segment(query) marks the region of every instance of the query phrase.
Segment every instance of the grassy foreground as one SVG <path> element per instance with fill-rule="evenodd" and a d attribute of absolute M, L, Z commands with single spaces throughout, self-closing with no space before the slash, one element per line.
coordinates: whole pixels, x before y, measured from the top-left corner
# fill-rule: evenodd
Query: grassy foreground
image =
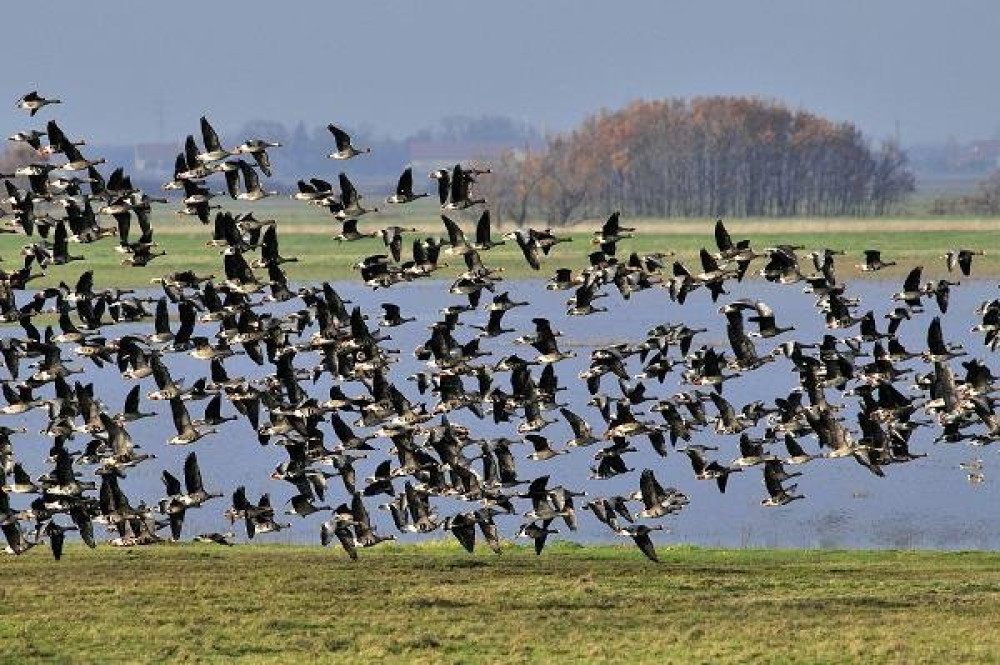
<path fill-rule="evenodd" d="M 315 547 L 178 545 L 125 551 L 71 547 L 60 563 L 41 551 L 3 560 L 0 593 L 0 662 L 315 662 L 334 658 L 342 662 L 949 662 L 985 662 L 1000 659 L 1000 553 L 718 550 L 659 546 L 661 564 L 651 564 L 632 547 L 555 545 L 539 557 L 519 547 L 498 556 L 482 552 L 470 557 L 448 543 L 368 549 L 355 564 L 338 552 Z"/>
<path fill-rule="evenodd" d="M 779 225 L 780 232 L 768 231 L 768 223 L 761 222 L 760 231 L 733 232 L 734 239 L 749 237 L 757 250 L 783 243 L 805 247 L 800 256 L 813 249 L 828 248 L 847 251 L 847 256 L 838 257 L 838 274 L 846 281 L 874 278 L 862 275 L 853 265 L 862 261 L 862 250 L 869 248 L 883 249 L 883 259 L 896 261 L 899 266 L 878 273 L 877 278 L 898 279 L 914 265 L 924 265 L 926 279 L 946 276 L 942 255 L 950 248 L 986 249 L 987 255 L 974 258 L 974 277 L 1000 277 L 1000 221 L 995 231 L 960 227 L 953 230 L 926 229 L 918 225 L 871 223 L 862 230 L 851 225 L 831 227 L 828 231 L 809 231 L 821 225 Z M 167 253 L 144 268 L 120 266 L 121 256 L 113 250 L 114 239 L 91 245 L 70 245 L 71 254 L 85 256 L 86 260 L 48 268 L 46 277 L 30 283 L 33 288 L 57 285 L 61 280 L 72 284 L 84 269 L 95 269 L 97 288 L 147 286 L 152 277 L 189 268 L 221 278 L 222 262 L 217 249 L 204 246 L 211 236 L 210 228 L 184 220 L 184 226 L 157 235 L 157 241 Z M 361 279 L 351 266 L 367 255 L 387 252 L 379 239 L 368 239 L 343 244 L 331 239 L 338 231 L 332 219 L 330 225 L 279 225 L 281 255 L 299 258 L 298 262 L 283 265 L 291 282 Z M 549 257 L 542 257 L 542 270 L 531 271 L 513 240 L 484 254 L 483 261 L 491 267 L 503 269 L 505 278 L 550 278 L 558 267 L 581 268 L 587 266 L 587 255 L 594 250 L 591 233 L 574 230 L 556 233 L 573 238 L 570 243 L 557 246 Z M 700 271 L 698 253 L 701 247 L 715 248 L 710 221 L 705 223 L 703 232 L 691 233 L 687 224 L 678 227 L 678 232 L 666 232 L 663 224 L 651 224 L 651 230 L 640 229 L 636 238 L 621 242 L 618 255 L 626 258 L 629 252 L 672 252 L 694 272 Z M 19 263 L 18 253 L 25 242 L 24 236 L 0 235 L 0 255 L 6 263 L 0 265 L 7 270 Z M 449 279 L 466 269 L 460 257 L 441 257 L 450 266 L 437 273 L 438 278 Z M 444 236 L 444 229 L 430 226 L 406 237 L 404 260 L 409 254 L 413 237 Z M 379 220 L 366 221 L 361 228 L 380 229 Z M 808 262 L 802 269 L 807 272 L 813 270 Z M 757 261 L 754 270 L 763 266 L 763 261 Z M 260 271 L 260 279 L 266 279 L 265 271 Z M 746 230 L 748 224 L 734 226 Z"/>

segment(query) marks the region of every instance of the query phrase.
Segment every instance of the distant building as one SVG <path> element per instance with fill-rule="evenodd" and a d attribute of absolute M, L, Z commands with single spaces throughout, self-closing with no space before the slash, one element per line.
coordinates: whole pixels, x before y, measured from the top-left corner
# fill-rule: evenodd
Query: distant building
<path fill-rule="evenodd" d="M 987 163 L 994 167 L 1000 166 L 1000 140 L 996 139 L 978 140 L 971 143 L 967 152 L 965 159 L 972 163 Z"/>

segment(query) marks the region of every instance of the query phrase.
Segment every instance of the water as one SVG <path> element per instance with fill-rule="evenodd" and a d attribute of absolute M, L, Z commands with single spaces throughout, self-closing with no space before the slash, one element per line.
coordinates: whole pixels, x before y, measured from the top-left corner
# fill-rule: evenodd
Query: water
<path fill-rule="evenodd" d="M 671 529 L 654 535 L 655 542 L 725 546 L 976 549 L 1000 548 L 1000 528 L 992 513 L 1000 492 L 991 475 L 998 462 L 993 448 L 974 448 L 965 444 L 932 444 L 937 428 L 919 428 L 911 440 L 911 451 L 929 455 L 913 462 L 886 467 L 886 478 L 877 478 L 851 459 L 815 461 L 797 469 L 805 474 L 796 480 L 806 499 L 780 508 L 762 508 L 758 502 L 766 495 L 759 466 L 731 476 L 726 495 L 720 495 L 713 481 L 695 481 L 686 455 L 673 451 L 664 459 L 653 453 L 644 437 L 633 441 L 640 451 L 625 458 L 634 472 L 608 480 L 588 480 L 596 447 L 578 449 L 542 463 L 524 459 L 531 447 L 514 447 L 521 479 L 550 474 L 552 481 L 602 497 L 637 490 L 639 470 L 652 468 L 662 485 L 678 487 L 690 497 L 690 504 L 679 514 L 658 521 Z M 780 286 L 756 281 L 730 286 L 731 293 L 713 304 L 704 290 L 693 293 L 684 306 L 675 305 L 661 288 L 636 294 L 626 303 L 612 288 L 603 302 L 612 312 L 585 317 L 566 317 L 564 303 L 570 292 L 548 292 L 541 281 L 517 281 L 497 285 L 532 305 L 508 312 L 503 324 L 519 332 L 483 341 L 480 347 L 493 352 L 492 363 L 513 352 L 530 359 L 535 350 L 511 343 L 517 335 L 533 332 L 532 317 L 547 316 L 561 332 L 560 348 L 576 350 L 578 357 L 558 363 L 555 369 L 565 390 L 559 396 L 602 433 L 605 426 L 577 374 L 588 366 L 590 349 L 603 344 L 643 341 L 645 331 L 662 322 L 681 322 L 710 329 L 695 341 L 728 349 L 720 304 L 747 296 L 767 301 L 776 312 L 779 325 L 795 324 L 796 332 L 756 343 L 761 356 L 783 340 L 817 341 L 825 331 L 822 318 L 799 286 Z M 251 501 L 268 491 L 278 512 L 295 492 L 290 484 L 269 479 L 270 473 L 287 455 L 281 446 L 261 446 L 248 423 L 241 418 L 192 446 L 166 445 L 173 432 L 168 404 L 143 400 L 142 408 L 159 416 L 127 425 L 135 441 L 158 458 L 130 470 L 122 486 L 134 505 L 141 499 L 151 504 L 165 494 L 160 475 L 165 468 L 181 478 L 184 456 L 197 450 L 206 488 L 227 494 L 187 514 L 184 536 L 231 529 L 222 516 L 233 488 L 244 484 Z M 440 308 L 465 299 L 448 295 L 443 282 L 425 281 L 373 292 L 357 283 L 335 284 L 339 294 L 364 308 L 374 328 L 381 302 L 393 301 L 418 320 L 388 331 L 393 339 L 384 346 L 401 350 L 390 379 L 414 402 L 422 399 L 406 376 L 427 368 L 413 358 L 411 350 L 426 339 Z M 997 373 L 995 360 L 978 335 L 969 334 L 977 305 L 997 292 L 993 282 L 971 281 L 953 289 L 950 311 L 943 321 L 946 340 L 963 343 L 970 356 L 982 359 Z M 769 404 L 798 385 L 788 360 L 782 359 L 726 383 L 724 395 L 737 408 L 758 398 Z M 100 370 L 67 350 L 63 355 L 88 372 L 71 378 L 95 382 L 96 393 L 114 413 L 133 383 L 122 379 L 113 365 Z M 859 280 L 849 285 L 849 294 L 862 297 L 859 314 L 874 308 L 882 330 L 895 283 Z M 259 537 L 260 541 L 316 543 L 325 512 L 305 518 L 283 516 L 293 529 Z M 33 476 L 44 471 L 49 439 L 34 433 L 14 438 L 15 453 Z M 621 540 L 586 512 L 579 509 L 580 530 L 570 534 L 562 524 L 560 536 L 587 543 Z M 475 437 L 514 436 L 515 422 L 495 425 L 464 410 L 450 415 L 452 421 L 469 427 Z M 173 376 L 189 385 L 208 372 L 208 364 L 179 353 L 164 356 Z M 926 312 L 901 326 L 900 339 L 910 351 L 925 349 L 926 327 L 936 310 L 930 301 Z M 718 435 L 708 427 L 691 442 L 720 447 L 711 457 L 726 462 L 738 456 L 738 436 Z M 988 482 L 969 486 L 958 462 L 981 456 Z M 2 423 L 38 432 L 46 422 L 41 410 L 4 418 Z M 379 450 L 357 464 L 359 487 L 384 457 L 390 443 L 376 439 Z M 647 380 L 648 393 L 663 398 L 691 387 L 679 385 L 679 366 L 662 385 Z M 374 508 L 388 498 L 383 495 L 365 500 L 380 533 L 396 533 L 386 512 Z M 262 370 L 243 356 L 225 362 L 231 376 L 259 376 Z M 559 421 L 542 432 L 556 445 L 572 437 L 568 425 L 552 411 Z M 339 479 L 334 477 L 326 503 L 335 506 L 349 499 Z M 467 503 L 434 498 L 441 516 L 470 508 Z M 830 401 L 850 405 L 844 416 L 854 429 L 854 399 L 828 391 Z M 496 518 L 503 534 L 512 537 L 522 519 L 513 516 Z M 323 400 L 331 382 L 325 375 L 314 386 L 302 385 Z M 146 325 L 107 328 L 108 336 L 148 330 Z M 477 332 L 464 325 L 454 333 L 458 341 L 468 341 Z M 464 314 L 464 323 L 485 323 L 486 311 Z M 296 367 L 312 367 L 317 356 L 299 353 Z M 206 402 L 188 402 L 192 418 L 199 418 Z M 614 376 L 604 378 L 603 391 L 617 394 Z M 800 438 L 807 451 L 817 452 L 815 436 Z M 509 392 L 509 373 L 495 376 L 496 384 Z M 343 386 L 348 395 L 365 392 L 359 383 Z M 156 388 L 150 378 L 142 380 L 142 395 Z M 930 366 L 913 360 L 908 365 L 923 374 Z M 636 408 L 637 415 L 659 421 L 657 414 L 643 414 L 648 405 Z M 641 371 L 636 357 L 627 364 L 632 375 Z M 82 449 L 87 438 L 79 435 L 70 449 Z M 302 304 L 295 301 L 275 311 L 290 311 Z M 12 497 L 15 509 L 27 502 L 21 496 Z M 18 327 L 7 327 L 2 334 L 21 334 Z M 336 441 L 327 423 L 328 446 Z M 395 535 L 405 542 L 422 537 Z M 858 331 L 834 331 L 842 338 Z M 232 405 L 224 404 L 224 414 L 233 414 Z M 956 375 L 965 374 L 955 360 Z"/>

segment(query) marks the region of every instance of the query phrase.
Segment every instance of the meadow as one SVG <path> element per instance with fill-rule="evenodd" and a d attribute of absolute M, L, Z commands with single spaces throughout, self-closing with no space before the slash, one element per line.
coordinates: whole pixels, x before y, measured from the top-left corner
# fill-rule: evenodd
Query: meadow
<path fill-rule="evenodd" d="M 843 218 L 746 219 L 726 222 L 734 239 L 749 238 L 757 251 L 779 244 L 792 244 L 803 248 L 799 256 L 814 249 L 828 248 L 848 252 L 836 262 L 844 280 L 858 274 L 853 265 L 862 261 L 862 251 L 871 248 L 882 249 L 884 259 L 899 264 L 879 276 L 894 280 L 915 265 L 925 265 L 925 276 L 945 276 L 943 254 L 950 248 L 986 249 L 987 255 L 975 258 L 974 275 L 981 277 L 1000 277 L 1000 219 L 903 217 L 879 219 Z M 156 206 L 153 222 L 157 241 L 166 254 L 142 269 L 120 265 L 121 255 L 112 250 L 113 238 L 93 245 L 70 245 L 70 253 L 86 259 L 48 268 L 45 277 L 31 282 L 34 287 L 54 286 L 63 281 L 71 284 L 85 267 L 96 270 L 98 287 L 132 287 L 148 285 L 153 277 L 188 268 L 201 273 L 219 275 L 222 267 L 217 248 L 205 247 L 213 229 L 190 217 L 176 216 L 171 205 Z M 342 244 L 332 238 L 340 231 L 340 223 L 322 209 L 285 200 L 259 202 L 251 207 L 232 206 L 233 211 L 253 210 L 258 219 L 277 219 L 282 256 L 299 258 L 297 263 L 284 264 L 290 282 L 358 280 L 358 273 L 351 267 L 365 256 L 387 252 L 377 237 Z M 629 252 L 649 253 L 656 252 L 672 253 L 668 260 L 680 260 L 694 272 L 700 271 L 698 252 L 702 246 L 714 250 L 713 220 L 675 219 L 623 219 L 623 224 L 637 227 L 636 237 L 620 242 L 618 257 L 627 258 Z M 604 220 L 597 219 L 554 230 L 559 235 L 570 237 L 573 242 L 556 247 L 537 273 L 529 268 L 513 240 L 484 254 L 485 264 L 503 271 L 505 279 L 550 278 L 558 267 L 585 268 L 588 254 L 597 248 L 590 241 Z M 417 237 L 447 237 L 436 206 L 422 201 L 402 211 L 392 209 L 360 218 L 359 229 L 368 232 L 392 225 L 416 228 L 417 232 L 404 234 L 404 261 L 410 256 L 412 240 Z M 27 241 L 23 235 L 4 234 L 0 236 L 0 254 L 9 270 L 20 262 L 18 254 Z M 466 269 L 459 257 L 441 257 L 449 266 L 435 275 L 446 280 Z M 477 213 L 452 213 L 472 240 Z M 493 234 L 495 239 L 508 229 L 494 224 Z M 545 222 L 530 222 L 531 227 L 542 228 Z"/>
<path fill-rule="evenodd" d="M 288 546 L 169 545 L 125 551 L 71 546 L 60 563 L 43 550 L 4 560 L 0 599 L 0 662 L 309 662 L 336 657 L 351 662 L 485 663 L 492 662 L 865 662 L 986 662 L 1000 654 L 1000 636 L 993 628 L 1000 615 L 1000 553 L 866 551 L 723 550 L 659 546 L 661 564 L 647 562 L 633 546 L 582 546 L 555 542 L 539 558 L 523 547 L 507 548 L 500 557 L 484 551 L 468 556 L 450 541 L 419 545 L 383 546 L 362 552 L 359 562 L 350 562 L 341 550 Z"/>

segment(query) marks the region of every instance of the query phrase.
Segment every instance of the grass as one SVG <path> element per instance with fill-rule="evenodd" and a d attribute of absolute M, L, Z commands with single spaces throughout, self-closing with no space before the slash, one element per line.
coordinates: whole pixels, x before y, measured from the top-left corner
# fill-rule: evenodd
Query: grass
<path fill-rule="evenodd" d="M 895 280 L 916 264 L 925 266 L 925 277 L 945 276 L 943 253 L 950 248 L 964 247 L 985 249 L 988 255 L 974 260 L 974 274 L 979 277 L 1000 277 L 1000 232 L 990 220 L 961 219 L 949 220 L 838 220 L 737 220 L 730 225 L 734 239 L 749 237 L 756 249 L 782 243 L 800 245 L 809 250 L 826 247 L 848 252 L 839 262 L 841 279 L 851 280 L 860 278 L 854 264 L 860 262 L 863 249 L 880 248 L 886 260 L 894 260 L 900 265 L 877 276 Z M 173 271 L 189 269 L 221 276 L 222 262 L 217 249 L 205 246 L 212 229 L 187 219 L 171 220 L 164 213 L 156 220 L 157 240 L 167 253 L 145 268 L 123 267 L 109 240 L 93 245 L 71 245 L 70 253 L 86 256 L 86 260 L 49 268 L 45 278 L 32 282 L 33 287 L 53 286 L 62 281 L 72 284 L 85 267 L 96 270 L 98 287 L 130 287 L 148 285 L 151 278 Z M 285 265 L 289 279 L 294 282 L 360 279 L 351 266 L 366 255 L 387 252 L 379 239 L 340 244 L 332 239 L 338 227 L 334 219 L 319 213 L 285 205 L 273 205 L 257 216 L 274 215 L 279 219 L 281 255 L 298 257 L 299 262 Z M 693 270 L 699 267 L 698 252 L 701 247 L 714 248 L 711 221 L 638 220 L 638 237 L 620 243 L 619 253 L 669 251 Z M 575 227 L 562 233 L 572 238 L 572 243 L 556 247 L 550 256 L 542 258 L 542 271 L 530 271 L 516 245 L 511 242 L 483 254 L 486 265 L 502 269 L 507 279 L 532 278 L 549 279 L 557 267 L 583 268 L 593 248 L 591 231 Z M 443 227 L 422 217 L 388 217 L 363 218 L 361 228 L 375 229 L 395 223 L 416 224 L 423 235 L 444 235 Z M 1 235 L 0 254 L 10 266 L 18 264 L 18 253 L 25 242 L 24 236 Z M 447 257 L 449 267 L 436 274 L 445 280 L 465 269 L 459 257 Z M 408 234 L 403 255 L 409 255 L 411 241 L 417 234 Z M 471 236 L 472 222 L 464 222 Z"/>
<path fill-rule="evenodd" d="M 1000 617 L 1000 553 L 737 550 L 716 550 L 660 546 L 660 565 L 649 563 L 633 547 L 553 545 L 540 558 L 520 547 L 498 556 L 483 552 L 468 556 L 449 543 L 375 547 L 353 564 L 340 552 L 315 547 L 175 545 L 125 551 L 71 547 L 60 563 L 40 551 L 3 561 L 5 572 L 0 590 L 0 662 L 40 661 L 305 662 L 336 659 L 352 662 L 849 662 L 987 662 L 1000 657 L 1000 635 L 993 628 Z"/>

